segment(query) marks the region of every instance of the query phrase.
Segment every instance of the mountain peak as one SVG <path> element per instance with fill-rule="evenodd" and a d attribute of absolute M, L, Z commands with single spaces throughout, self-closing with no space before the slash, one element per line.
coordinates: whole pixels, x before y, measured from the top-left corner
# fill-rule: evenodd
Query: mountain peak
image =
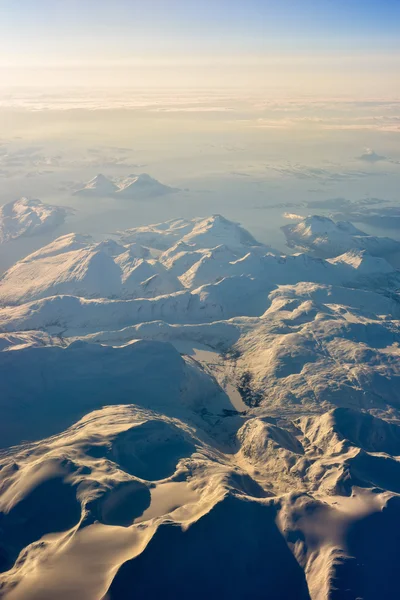
<path fill-rule="evenodd" d="M 115 183 L 99 172 L 93 179 L 92 179 L 82 188 L 74 193 L 74 195 L 104 196 L 108 196 L 113 194 L 118 189 Z"/>
<path fill-rule="evenodd" d="M 155 197 L 172 193 L 179 190 L 168 186 L 161 183 L 147 173 L 143 173 L 132 177 L 127 178 L 117 191 L 118 196 L 135 199 L 136 198 L 146 198 Z"/>

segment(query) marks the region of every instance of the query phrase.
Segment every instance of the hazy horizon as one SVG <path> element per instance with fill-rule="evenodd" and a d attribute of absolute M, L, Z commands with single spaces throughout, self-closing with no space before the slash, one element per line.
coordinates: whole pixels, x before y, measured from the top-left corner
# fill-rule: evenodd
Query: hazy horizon
<path fill-rule="evenodd" d="M 225 0 L 198 2 L 194 0 L 151 0 L 143 1 L 71 0 L 67 3 L 57 0 L 19 1 L 3 0 L 1 7 L 0 38 L 0 60 L 1 88 L 16 86 L 63 87 L 67 86 L 179 88 L 189 87 L 222 89 L 232 87 L 250 90 L 288 89 L 292 93 L 320 93 L 375 95 L 399 94 L 400 41 L 398 34 L 399 4 L 396 0 L 368 1 L 290 0 L 251 0 L 245 3 L 240 0 Z"/>

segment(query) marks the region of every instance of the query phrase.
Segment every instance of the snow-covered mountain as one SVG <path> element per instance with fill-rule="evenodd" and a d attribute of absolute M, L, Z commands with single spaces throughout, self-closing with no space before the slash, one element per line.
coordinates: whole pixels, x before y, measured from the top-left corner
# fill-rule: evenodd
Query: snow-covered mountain
<path fill-rule="evenodd" d="M 179 190 L 163 184 L 158 181 L 147 174 L 142 174 L 131 177 L 119 187 L 116 193 L 120 197 L 131 199 L 149 198 L 166 195 L 172 193 L 178 192 Z"/>
<path fill-rule="evenodd" d="M 400 508 L 400 295 L 400 276 L 391 259 L 398 242 L 366 235 L 351 224 L 313 216 L 285 229 L 289 241 L 303 252 L 285 256 L 258 242 L 238 224 L 216 215 L 192 220 L 179 219 L 125 230 L 116 240 L 97 242 L 82 233 L 63 236 L 17 263 L 0 279 L 0 375 L 2 380 L 0 438 L 0 589 L 5 600 L 42 600 L 84 598 L 88 600 L 166 597 L 202 600 L 207 597 L 337 600 L 346 598 L 370 600 L 396 598 Z"/>
<path fill-rule="evenodd" d="M 272 252 L 273 248 L 264 245 L 255 240 L 253 236 L 237 223 L 228 220 L 218 214 L 205 218 L 195 218 L 190 220 L 182 219 L 175 219 L 162 223 L 130 229 L 120 232 L 121 240 L 125 243 L 138 243 L 165 251 L 160 260 L 165 263 L 182 252 L 191 252 L 202 251 L 220 246 L 224 246 L 233 252 L 232 256 L 242 256 L 251 249 L 258 248 L 261 253 Z"/>
<path fill-rule="evenodd" d="M 155 247 L 168 244 L 174 242 L 179 235 L 185 237 L 193 235 L 190 242 L 183 242 L 193 248 L 201 247 L 195 240 L 202 235 L 201 249 L 196 258 L 203 257 L 203 261 L 217 253 L 222 258 L 221 248 L 208 250 L 224 238 L 234 250 L 227 249 L 223 254 L 226 265 L 225 271 L 229 271 L 229 259 L 235 260 L 253 247 L 260 253 L 269 249 L 260 245 L 238 225 L 217 216 L 209 219 L 184 222 L 174 222 L 128 231 L 121 236 L 123 245 L 111 240 L 95 243 L 89 236 L 70 234 L 60 237 L 43 248 L 18 262 L 0 278 L 0 305 L 14 305 L 56 295 L 64 294 L 87 298 L 149 298 L 178 292 L 188 286 L 190 273 L 180 281 L 174 269 L 169 269 L 164 256 L 157 260 L 151 258 L 149 249 L 141 243 Z M 191 287 L 199 287 L 222 277 L 210 274 L 210 278 L 193 280 Z M 231 275 L 242 274 L 236 272 Z"/>
<path fill-rule="evenodd" d="M 188 244 L 193 248 L 210 248 L 221 245 L 224 245 L 231 249 L 242 249 L 243 247 L 260 246 L 262 245 L 255 240 L 253 236 L 239 225 L 228 220 L 218 214 L 204 219 L 195 221 L 192 230 L 182 237 L 182 242 Z"/>
<path fill-rule="evenodd" d="M 97 174 L 93 179 L 88 182 L 80 189 L 74 192 L 74 195 L 94 197 L 105 197 L 113 195 L 118 189 L 118 186 L 112 181 L 106 177 L 102 174 Z"/>
<path fill-rule="evenodd" d="M 120 298 L 149 297 L 176 292 L 183 287 L 179 280 L 168 272 L 163 265 L 151 259 L 148 249 L 136 244 L 123 246 L 112 240 L 95 243 L 90 236 L 69 234 L 57 239 L 48 245 L 18 262 L 0 278 L 0 304 L 5 305 L 9 304 L 14 305 L 46 297 L 66 294 L 88 298 Z"/>
<path fill-rule="evenodd" d="M 312 216 L 304 219 L 294 225 L 284 225 L 282 229 L 290 247 L 296 247 L 313 252 L 318 256 L 329 258 L 345 253 L 351 250 L 365 250 L 373 256 L 385 258 L 400 251 L 400 243 L 390 238 L 371 236 L 354 227 L 350 222 L 342 221 L 336 222 L 326 217 Z"/>
<path fill-rule="evenodd" d="M 0 278 L 0 296 L 2 304 L 15 304 L 49 296 L 68 293 L 90 297 L 109 297 L 114 295 L 121 285 L 121 276 L 120 269 L 111 256 L 90 242 L 86 237 L 72 235 L 61 237 L 41 250 L 29 256 L 17 263 Z"/>
<path fill-rule="evenodd" d="M 161 183 L 149 175 L 144 173 L 137 175 L 132 175 L 118 182 L 113 181 L 102 174 L 97 175 L 80 189 L 74 192 L 75 196 L 98 197 L 114 197 L 132 199 L 143 199 L 155 197 L 177 192 L 180 189 L 170 187 Z"/>
<path fill-rule="evenodd" d="M 68 212 L 66 208 L 47 204 L 35 199 L 21 198 L 0 207 L 0 245 L 23 236 L 35 236 L 53 230 L 63 223 Z"/>

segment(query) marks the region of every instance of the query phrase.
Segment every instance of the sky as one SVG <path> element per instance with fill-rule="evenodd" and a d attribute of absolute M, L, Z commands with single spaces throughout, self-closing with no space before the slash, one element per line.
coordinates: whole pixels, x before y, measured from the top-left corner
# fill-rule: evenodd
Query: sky
<path fill-rule="evenodd" d="M 95 85 L 112 87 L 138 85 L 154 87 L 182 86 L 219 87 L 318 87 L 312 79 L 318 77 L 322 92 L 340 84 L 343 92 L 350 87 L 364 95 L 369 85 L 384 86 L 384 94 L 397 93 L 400 62 L 400 0 L 105 0 L 0 0 L 0 71 L 2 86 L 25 85 Z"/>

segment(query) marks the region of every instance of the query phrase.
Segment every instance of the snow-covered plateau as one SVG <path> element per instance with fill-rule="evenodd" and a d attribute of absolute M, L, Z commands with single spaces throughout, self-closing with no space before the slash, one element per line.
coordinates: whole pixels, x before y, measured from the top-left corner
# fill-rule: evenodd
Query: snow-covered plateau
<path fill-rule="evenodd" d="M 115 600 L 164 598 L 202 600 L 209 598 L 292 600 L 381 600 L 397 598 L 400 532 L 400 242 L 365 234 L 351 224 L 313 215 L 283 229 L 293 254 L 284 255 L 258 241 L 244 228 L 218 214 L 206 218 L 180 219 L 120 231 L 115 238 L 98 242 L 89 235 L 67 233 L 17 262 L 0 277 L 0 597 L 9 600 Z M 40 204 L 19 204 L 2 208 L 0 235 L 16 237 L 61 218 L 42 214 Z M 132 179 L 121 188 L 100 175 L 87 185 L 85 195 L 131 194 L 154 183 Z"/>

